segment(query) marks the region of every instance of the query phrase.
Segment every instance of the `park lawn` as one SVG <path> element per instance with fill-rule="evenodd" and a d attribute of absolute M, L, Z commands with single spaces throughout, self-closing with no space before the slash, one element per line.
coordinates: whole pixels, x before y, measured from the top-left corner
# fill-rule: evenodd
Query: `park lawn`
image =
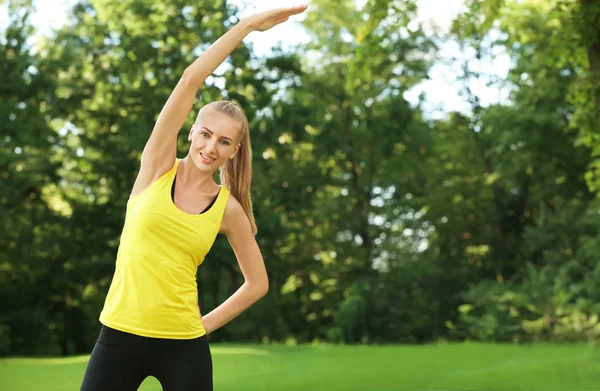
<path fill-rule="evenodd" d="M 420 346 L 389 345 L 385 346 L 346 346 L 324 345 L 309 346 L 215 345 L 211 347 L 214 364 L 215 391 L 385 391 L 389 390 L 432 391 L 600 391 L 600 348 L 584 345 L 538 345 L 526 346 L 479 344 L 440 344 Z M 0 391 L 59 391 L 78 390 L 88 356 L 62 358 L 9 358 L 0 360 Z M 156 379 L 148 377 L 140 387 L 141 391 L 161 391 L 160 385 Z"/>

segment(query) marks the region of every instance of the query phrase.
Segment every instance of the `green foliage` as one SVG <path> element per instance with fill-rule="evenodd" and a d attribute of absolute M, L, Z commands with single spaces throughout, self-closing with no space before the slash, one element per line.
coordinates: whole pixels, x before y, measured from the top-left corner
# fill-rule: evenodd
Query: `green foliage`
<path fill-rule="evenodd" d="M 8 355 L 11 351 L 10 328 L 6 325 L 0 325 L 0 356 L 3 356 Z M 2 323 L 6 322 L 7 321 L 3 320 Z"/>
<path fill-rule="evenodd" d="M 511 56 L 512 65 L 504 86 L 511 89 L 510 103 L 484 107 L 470 86 L 472 80 L 495 82 L 467 62 L 455 64 L 465 71 L 458 81 L 471 108 L 471 114 L 448 113 L 446 118 L 432 122 L 403 98 L 409 89 L 424 80 L 437 55 L 433 38 L 411 24 L 417 7 L 413 1 L 378 0 L 329 2 L 314 0 L 304 23 L 310 42 L 287 51 L 275 47 L 268 58 L 256 58 L 244 44 L 234 52 L 220 74 L 211 75 L 199 96 L 199 104 L 224 97 L 239 101 L 249 116 L 254 156 L 253 200 L 259 228 L 258 240 L 270 275 L 270 294 L 233 322 L 210 336 L 211 342 L 228 341 L 278 342 L 415 343 L 444 339 L 491 341 L 591 341 L 598 337 L 600 225 L 596 196 L 597 143 L 594 63 L 597 6 L 591 1 L 469 1 L 467 11 L 456 19 L 451 37 L 476 59 L 493 58 L 500 48 Z M 33 46 L 28 4 L 9 2 L 9 25 L 0 38 L 1 123 L 0 254 L 0 354 L 70 354 L 90 351 L 98 332 L 98 315 L 111 279 L 127 201 L 143 147 L 164 102 L 188 64 L 237 20 L 225 2 L 200 1 L 96 0 L 76 3 L 69 24 Z M 220 305 L 244 280 L 226 238 L 219 238 L 197 275 L 202 313 Z M 191 113 L 179 141 L 180 156 L 187 151 L 186 136 L 195 114 Z"/>
<path fill-rule="evenodd" d="M 430 130 L 402 96 L 403 92 L 425 77 L 428 63 L 425 59 L 434 46 L 421 31 L 411 32 L 407 28 L 415 9 L 413 3 L 370 1 L 359 7 L 355 2 L 347 1 L 333 9 L 325 2 L 314 2 L 304 24 L 312 39 L 305 48 L 298 48 L 301 58 L 299 83 L 294 80 L 294 74 L 282 75 L 290 84 L 282 98 L 272 103 L 272 116 L 267 116 L 264 121 L 270 144 L 263 154 L 266 170 L 273 181 L 269 191 L 273 209 L 280 215 L 280 239 L 274 253 L 285 268 L 282 274 L 286 282 L 282 287 L 273 287 L 282 294 L 281 302 L 292 320 L 290 328 L 300 340 L 309 341 L 315 338 L 359 342 L 403 339 L 394 334 L 396 319 L 392 316 L 389 329 L 376 336 L 375 327 L 364 322 L 372 311 L 381 312 L 371 296 L 385 291 L 387 300 L 395 300 L 398 293 L 387 279 L 387 272 L 373 268 L 378 261 L 386 270 L 396 269 L 397 246 L 404 223 L 395 213 L 398 198 L 416 186 L 412 181 L 419 175 L 415 159 L 424 152 Z M 373 321 L 383 325 L 386 316 L 378 315 Z"/>
<path fill-rule="evenodd" d="M 464 297 L 471 304 L 465 304 L 460 307 L 460 315 L 458 324 L 449 326 L 456 337 L 481 341 L 528 342 L 535 341 L 572 342 L 594 342 L 600 335 L 600 326 L 595 306 L 590 305 L 590 297 L 582 293 L 584 282 L 573 283 L 573 269 L 578 269 L 578 265 L 573 262 L 564 266 L 548 265 L 539 268 L 531 264 L 527 265 L 527 274 L 517 281 L 506 284 L 501 284 L 490 281 L 482 282 L 472 287 Z M 597 268 L 594 268 L 593 273 L 598 274 Z M 596 290 L 595 285 L 589 288 Z"/>
<path fill-rule="evenodd" d="M 577 132 L 576 146 L 584 146 L 592 148 L 597 158 L 600 144 L 600 3 L 593 0 L 568 1 L 564 0 L 509 2 L 495 0 L 469 1 L 469 10 L 454 28 L 464 38 L 481 37 L 493 28 L 497 28 L 506 33 L 504 44 L 519 64 L 513 71 L 513 82 L 522 87 L 525 83 L 532 89 L 527 93 L 540 96 L 554 93 L 555 86 L 548 74 L 559 73 L 567 79 L 565 86 L 568 90 L 566 103 L 570 104 L 568 122 L 570 128 Z M 586 180 L 591 190 L 597 193 L 600 188 L 598 180 L 598 162 L 595 158 L 589 165 Z"/>
<path fill-rule="evenodd" d="M 456 21 L 454 30 L 460 40 L 475 49 L 477 59 L 488 56 L 502 48 L 511 55 L 513 64 L 508 77 L 512 90 L 510 106 L 481 107 L 471 91 L 467 90 L 474 116 L 465 120 L 464 126 L 469 129 L 477 149 L 481 171 L 474 185 L 489 190 L 487 200 L 476 193 L 466 194 L 459 188 L 451 192 L 457 202 L 469 201 L 474 206 L 469 212 L 474 224 L 463 237 L 471 242 L 465 248 L 468 262 L 476 267 L 465 273 L 470 288 L 463 294 L 456 325 L 451 319 L 448 324 L 454 337 L 490 341 L 575 340 L 582 341 L 593 340 L 597 332 L 594 308 L 585 305 L 595 294 L 586 291 L 596 283 L 589 277 L 589 286 L 580 279 L 583 275 L 594 276 L 596 265 L 585 249 L 597 240 L 598 224 L 597 205 L 593 204 L 593 187 L 589 167 L 594 165 L 594 143 L 581 143 L 581 137 L 597 131 L 578 122 L 577 117 L 593 118 L 594 96 L 578 94 L 580 83 L 587 83 L 594 36 L 589 34 L 590 24 L 581 22 L 595 19 L 594 9 L 586 2 L 508 2 L 469 2 L 469 10 Z M 487 75 L 470 71 L 465 76 L 481 79 Z"/>
<path fill-rule="evenodd" d="M 328 340 L 332 342 L 355 343 L 418 343 L 430 340 L 445 334 L 445 330 L 441 327 L 440 306 L 440 298 L 435 296 L 437 286 L 445 280 L 433 269 L 428 269 L 429 265 L 411 264 L 410 267 L 393 269 L 370 279 L 361 279 L 353 284 L 335 314 L 334 325 L 329 331 Z"/>
<path fill-rule="evenodd" d="M 47 160 L 58 138 L 49 125 L 54 117 L 47 102 L 56 83 L 53 77 L 40 69 L 38 56 L 31 53 L 31 47 L 28 38 L 34 29 L 26 22 L 31 12 L 30 7 L 22 2 L 10 2 L 8 6 L 9 14 L 9 25 L 0 37 L 0 82 L 3 98 L 0 102 L 0 121 L 2 125 L 2 138 L 0 142 L 0 160 L 2 184 L 0 191 L 0 274 L 2 313 L 1 337 L 2 353 L 14 352 L 55 354 L 60 351 L 55 333 L 48 327 L 55 319 L 51 310 L 56 292 L 47 282 L 60 275 L 56 268 L 56 260 L 59 256 L 55 234 L 65 220 L 59 210 L 48 208 L 48 205 L 62 205 L 60 198 L 56 197 L 52 184 L 57 178 L 56 166 Z"/>

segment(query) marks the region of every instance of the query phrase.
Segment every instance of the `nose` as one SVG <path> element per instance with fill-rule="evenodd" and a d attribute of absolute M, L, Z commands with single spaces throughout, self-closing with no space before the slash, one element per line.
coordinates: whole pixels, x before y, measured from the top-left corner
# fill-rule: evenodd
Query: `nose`
<path fill-rule="evenodd" d="M 207 152 L 211 152 L 211 153 L 216 151 L 216 140 L 210 140 L 206 145 L 205 150 L 206 148 Z"/>

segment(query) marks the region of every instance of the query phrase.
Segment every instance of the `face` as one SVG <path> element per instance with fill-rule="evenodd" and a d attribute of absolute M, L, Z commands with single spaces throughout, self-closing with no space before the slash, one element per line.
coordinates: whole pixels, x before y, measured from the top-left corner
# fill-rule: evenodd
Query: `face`
<path fill-rule="evenodd" d="M 229 159 L 233 158 L 239 149 L 240 131 L 241 124 L 237 121 L 220 112 L 210 108 L 206 108 L 200 115 L 192 127 L 188 138 L 191 142 L 189 154 L 197 168 L 203 171 L 209 171 L 213 172 L 220 167 Z"/>

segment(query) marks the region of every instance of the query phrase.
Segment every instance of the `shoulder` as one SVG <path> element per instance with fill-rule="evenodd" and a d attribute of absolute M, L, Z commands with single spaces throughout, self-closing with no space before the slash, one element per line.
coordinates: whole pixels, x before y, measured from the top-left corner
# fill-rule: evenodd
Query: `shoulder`
<path fill-rule="evenodd" d="M 229 218 L 234 217 L 240 214 L 245 214 L 245 213 L 241 204 L 234 196 L 234 195 L 230 193 L 228 189 L 227 188 L 227 192 L 229 193 L 229 195 L 225 209 L 224 214 L 224 218 L 231 217 Z"/>
<path fill-rule="evenodd" d="M 247 229 L 251 229 L 249 220 L 240 202 L 231 194 L 230 194 L 227 201 L 224 212 L 220 232 L 229 236 L 233 235 L 238 231 Z"/>

